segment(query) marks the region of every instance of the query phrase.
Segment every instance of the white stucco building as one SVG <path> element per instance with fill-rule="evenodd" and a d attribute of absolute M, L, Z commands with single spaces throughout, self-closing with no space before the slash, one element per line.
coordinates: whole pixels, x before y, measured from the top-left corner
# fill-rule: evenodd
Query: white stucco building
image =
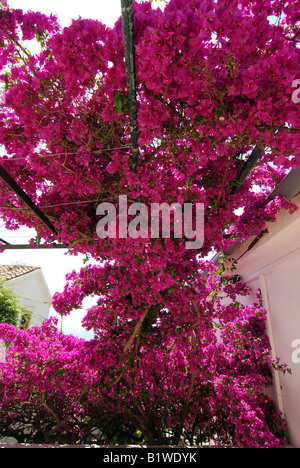
<path fill-rule="evenodd" d="M 41 268 L 37 267 L 21 265 L 0 265 L 0 280 L 5 281 L 6 285 L 16 294 L 21 305 L 25 306 L 26 308 L 31 314 L 30 321 L 26 324 L 26 328 L 34 326 L 40 326 L 44 320 L 48 318 L 51 305 L 52 297 Z"/>
<path fill-rule="evenodd" d="M 282 210 L 278 215 L 275 223 L 269 223 L 266 230 L 260 238 L 252 237 L 245 242 L 235 246 L 224 253 L 230 258 L 238 259 L 236 264 L 237 268 L 234 273 L 241 275 L 243 281 L 251 287 L 253 295 L 247 298 L 248 303 L 257 302 L 256 292 L 261 289 L 264 306 L 267 312 L 267 329 L 274 357 L 277 357 L 291 369 L 292 374 L 274 374 L 274 380 L 273 397 L 287 422 L 291 445 L 296 448 L 300 448 L 300 167 L 299 167 L 287 176 L 266 201 L 278 195 L 282 195 L 299 207 L 297 211 L 291 214 L 286 210 Z M 219 256 L 215 255 L 214 260 L 216 264 Z"/>

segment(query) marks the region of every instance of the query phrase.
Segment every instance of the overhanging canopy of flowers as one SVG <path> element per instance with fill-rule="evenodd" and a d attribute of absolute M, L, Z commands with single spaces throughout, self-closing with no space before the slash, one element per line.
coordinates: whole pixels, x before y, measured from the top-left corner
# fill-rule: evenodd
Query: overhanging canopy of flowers
<path fill-rule="evenodd" d="M 63 241 L 74 253 L 85 253 L 100 263 L 70 274 L 64 292 L 55 294 L 53 304 L 58 312 L 65 314 L 80 306 L 84 297 L 93 294 L 99 298 L 97 304 L 88 311 L 84 321 L 86 327 L 95 329 L 95 339 L 91 359 L 75 358 L 74 365 L 96 369 L 94 384 L 103 389 L 102 394 L 85 393 L 91 400 L 91 407 L 104 408 L 97 420 L 103 429 L 110 419 L 115 432 L 119 426 L 133 439 L 137 429 L 152 443 L 177 443 L 182 439 L 203 441 L 212 438 L 247 445 L 280 444 L 281 440 L 273 426 L 265 421 L 265 398 L 260 391 L 269 378 L 264 366 L 268 353 L 261 343 L 262 335 L 248 325 L 264 316 L 261 307 L 244 308 L 235 298 L 246 290 L 241 283 L 220 275 L 206 258 L 210 250 L 222 251 L 239 240 L 260 232 L 281 208 L 295 209 L 280 197 L 263 206 L 262 202 L 289 170 L 299 165 L 299 108 L 292 98 L 294 81 L 299 79 L 299 2 L 259 0 L 251 2 L 243 0 L 171 0 L 162 11 L 147 2 L 134 4 L 139 162 L 136 172 L 132 170 L 131 136 L 127 102 L 127 89 L 121 17 L 111 29 L 99 21 L 78 19 L 62 30 L 55 17 L 9 9 L 5 1 L 1 2 L 0 53 L 1 79 L 5 84 L 5 101 L 0 107 L 0 143 L 3 149 L 0 163 L 55 226 L 56 236 L 2 182 L 0 188 L 0 204 L 7 228 L 16 229 L 20 224 L 35 228 L 40 242 Z M 204 205 L 205 240 L 201 250 L 185 250 L 185 238 L 98 238 L 96 207 L 104 201 L 116 204 L 120 194 L 127 195 L 129 202 L 138 200 L 148 206 L 152 203 L 200 203 Z M 79 434 L 72 415 L 57 417 L 59 408 L 63 413 L 61 395 L 48 393 L 42 378 L 33 391 L 40 405 L 57 423 L 51 434 Z M 235 181 L 255 148 L 259 148 L 259 156 L 248 176 L 238 188 Z M 231 298 L 232 304 L 225 307 L 219 296 L 220 290 Z M 216 340 L 219 327 L 226 338 L 222 345 Z M 78 376 L 77 404 L 83 384 Z M 26 365 L 33 365 L 31 358 L 26 355 Z M 228 422 L 228 430 L 222 426 L 221 419 Z M 204 400 L 209 407 L 209 414 L 205 413 Z M 111 436 L 106 425 L 102 433 Z M 88 410 L 80 406 L 80 414 Z"/>

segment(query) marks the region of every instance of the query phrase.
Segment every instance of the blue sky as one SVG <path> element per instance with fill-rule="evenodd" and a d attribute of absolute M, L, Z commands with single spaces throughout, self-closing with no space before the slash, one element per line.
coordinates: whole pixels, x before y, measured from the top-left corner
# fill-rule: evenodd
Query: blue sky
<path fill-rule="evenodd" d="M 71 0 L 52 0 L 48 2 L 37 0 L 8 0 L 9 6 L 16 9 L 39 11 L 48 14 L 53 13 L 57 15 L 60 23 L 63 27 L 69 25 L 72 19 L 76 19 L 80 16 L 83 18 L 94 18 L 99 20 L 108 26 L 112 26 L 119 17 L 121 13 L 121 4 L 120 0 Z M 51 293 L 58 291 L 62 291 L 65 284 L 65 275 L 73 270 L 78 271 L 83 265 L 81 256 L 66 255 L 65 250 L 7 250 L 0 254 L 0 263 L 4 264 L 17 263 L 41 267 Z M 17 231 L 6 231 L 4 227 L 4 223 L 0 221 L 0 238 L 3 238 L 12 244 L 17 243 L 28 243 L 28 240 L 35 235 L 35 231 L 26 228 L 22 228 Z M 72 316 L 63 318 L 63 328 L 65 333 L 69 333 L 87 338 L 93 335 L 84 331 L 81 326 L 82 313 L 76 311 L 70 315 Z M 91 301 L 87 300 L 85 306 L 89 305 Z M 53 309 L 51 309 L 51 315 L 55 315 Z"/>

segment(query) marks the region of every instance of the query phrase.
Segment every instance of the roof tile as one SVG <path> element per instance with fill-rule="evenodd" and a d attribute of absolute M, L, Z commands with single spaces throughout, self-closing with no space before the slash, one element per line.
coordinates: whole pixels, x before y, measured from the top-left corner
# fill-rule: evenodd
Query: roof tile
<path fill-rule="evenodd" d="M 35 270 L 40 269 L 40 267 L 36 267 L 23 265 L 0 265 L 0 280 L 5 281 L 6 281 L 22 276 Z"/>

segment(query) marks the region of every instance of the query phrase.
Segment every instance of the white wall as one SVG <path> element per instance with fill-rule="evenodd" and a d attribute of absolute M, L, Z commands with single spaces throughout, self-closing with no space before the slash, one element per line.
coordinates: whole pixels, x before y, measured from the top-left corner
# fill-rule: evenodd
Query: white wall
<path fill-rule="evenodd" d="M 38 269 L 19 277 L 7 281 L 7 285 L 17 294 L 19 302 L 27 308 L 32 313 L 29 325 L 29 327 L 36 326 L 40 326 L 44 320 L 48 318 L 50 310 L 52 298 L 41 269 Z"/>
<path fill-rule="evenodd" d="M 291 443 L 295 447 L 300 448 L 300 351 L 297 355 L 297 349 L 292 346 L 298 343 L 294 340 L 299 340 L 298 349 L 300 349 L 300 209 L 291 215 L 285 209 L 279 214 L 276 222 L 268 225 L 268 233 L 263 236 L 255 246 L 238 261 L 236 273 L 240 274 L 243 280 L 253 288 L 253 302 L 255 302 L 255 293 L 257 288 L 261 288 L 264 306 L 267 310 L 268 318 L 267 327 L 274 357 L 279 357 L 282 363 L 286 363 L 291 370 L 292 374 L 281 374 L 275 373 L 274 391 L 276 400 L 279 408 L 283 413 L 287 421 Z M 237 258 L 246 251 L 253 238 L 251 238 L 230 257 Z M 300 208 L 300 194 L 292 200 Z"/>

